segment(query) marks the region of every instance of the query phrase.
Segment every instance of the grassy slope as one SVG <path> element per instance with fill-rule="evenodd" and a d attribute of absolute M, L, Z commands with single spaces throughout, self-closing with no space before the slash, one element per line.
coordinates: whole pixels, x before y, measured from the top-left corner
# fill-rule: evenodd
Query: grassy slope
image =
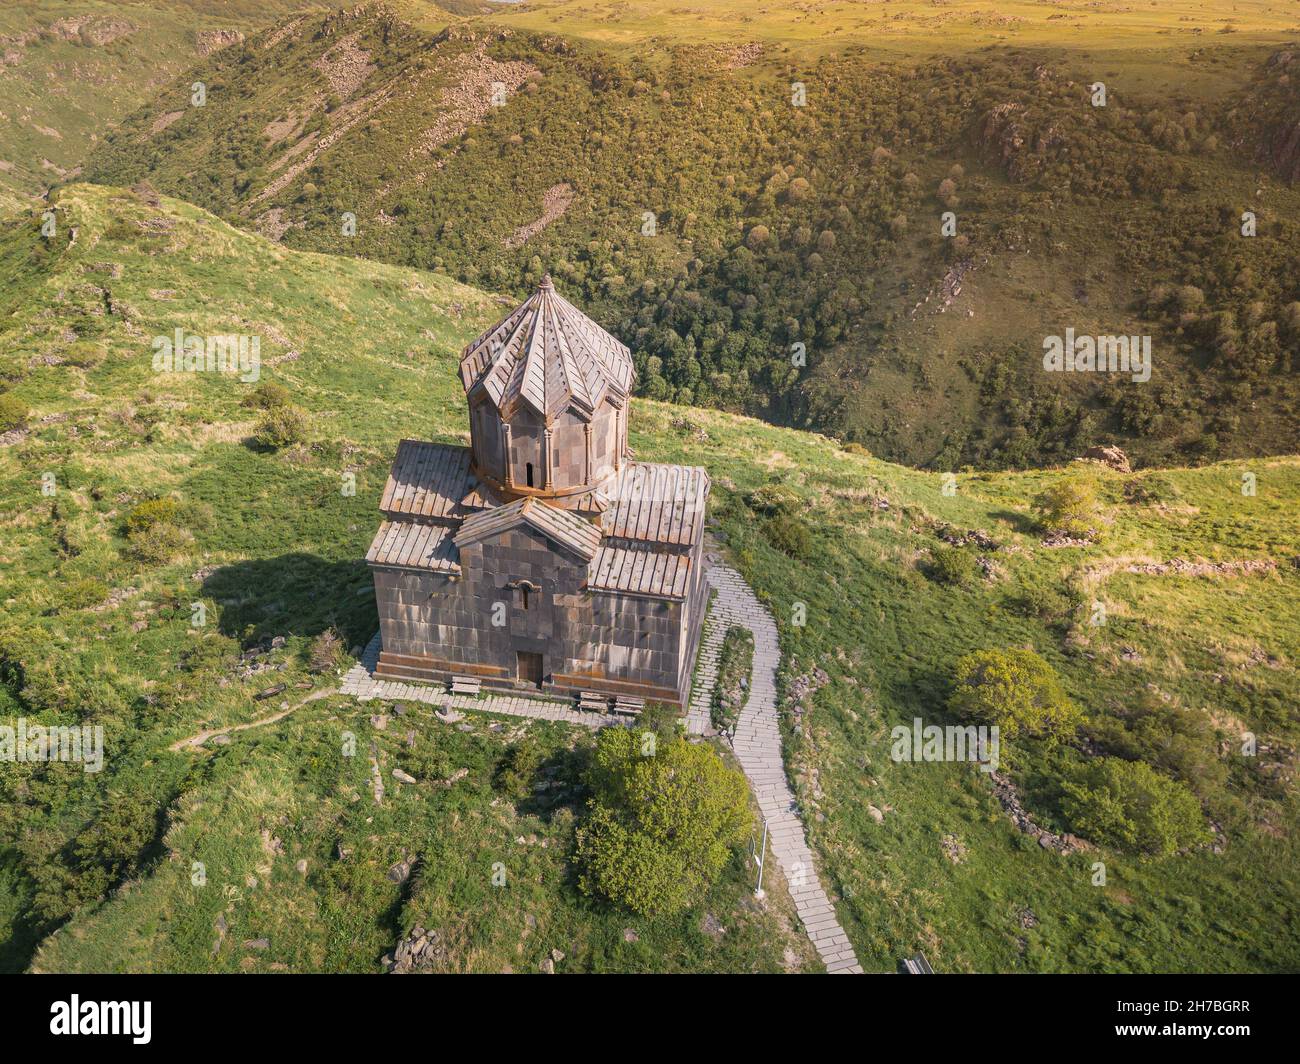
<path fill-rule="evenodd" d="M 777 8 L 725 40 L 693 15 L 645 4 L 605 15 L 559 5 L 556 28 L 576 39 L 508 37 L 472 21 L 438 44 L 372 14 L 216 57 L 200 70 L 213 87 L 210 102 L 155 134 L 152 124 L 172 106 L 161 98 L 133 115 L 93 159 L 93 178 L 122 185 L 148 179 L 243 226 L 281 232 L 286 245 L 428 267 L 492 289 L 522 291 L 548 266 L 641 353 L 643 386 L 651 396 L 752 412 L 857 440 L 896 460 L 933 467 L 1050 465 L 1100 440 L 1116 440 L 1149 465 L 1296 448 L 1300 441 L 1292 372 L 1300 327 L 1280 332 L 1291 359 L 1255 369 L 1245 387 L 1211 343 L 1216 311 L 1253 324 L 1281 317 L 1296 298 L 1298 190 L 1273 183 L 1251 162 L 1260 136 L 1249 101 L 1230 115 L 1282 36 L 1285 18 L 1257 6 L 1182 21 L 1182 10 L 1088 9 L 1088 18 L 1132 26 L 1108 52 L 1078 41 L 1079 10 L 1047 24 L 1060 5 L 1033 5 L 1041 34 L 1015 28 L 991 51 L 977 37 L 950 33 L 939 55 L 922 32 L 910 53 L 885 57 L 849 33 L 833 55 L 770 47 L 755 61 L 731 70 L 731 49 L 752 36 L 772 41 L 789 29 Z M 1157 364 L 1152 384 L 1102 391 L 1098 378 L 1043 375 L 1041 338 L 1071 325 L 1080 333 L 1153 333 Z M 480 49 L 492 60 L 534 66 L 537 77 L 501 109 L 452 125 L 445 141 L 427 156 L 416 146 L 465 100 L 486 91 Z M 330 110 L 322 55 L 353 35 L 374 69 Z M 701 35 L 606 50 L 609 34 L 589 31 L 583 13 L 614 32 L 641 10 Z M 1146 302 L 1159 285 L 1198 285 L 1208 293 L 1202 323 L 1159 313 Z M 935 234 L 942 205 L 934 192 L 954 164 L 961 164 L 956 207 L 969 249 L 960 255 Z M 505 246 L 514 231 L 539 217 L 546 191 L 563 182 L 575 193 L 567 212 L 521 247 Z M 962 255 L 977 263 L 946 313 L 912 311 Z M 792 17 L 809 27 L 839 18 L 897 18 L 901 31 L 930 24 L 912 7 L 884 13 L 831 6 Z M 1002 160 L 1003 142 L 983 132 L 985 114 L 1006 102 L 1023 106 L 1022 144 Z M 1261 215 L 1260 237 L 1244 242 L 1223 218 L 1248 204 Z M 1002 364 L 1013 370 L 996 401 L 982 393 L 981 375 Z M 1113 102 L 1103 114 L 1086 105 L 1085 85 L 1104 78 Z M 786 352 L 796 339 L 809 341 L 808 371 L 794 375 Z M 531 29 L 556 6 L 497 12 Z M 807 109 L 788 107 L 789 83 L 798 77 L 810 90 Z M 742 247 L 759 224 L 774 238 L 754 257 Z M 357 214 L 356 236 L 340 236 L 341 212 Z M 658 235 L 641 235 L 643 211 L 657 213 Z M 1237 18 L 1242 33 L 1196 33 Z M 961 21 L 966 8 L 948 4 L 934 19 Z M 870 166 L 874 149 L 888 145 L 893 161 Z M 797 180 L 811 189 L 796 201 L 785 190 Z M 312 164 L 281 185 L 288 170 L 310 156 Z M 466 62 L 482 76 L 463 88 Z M 1165 81 L 1152 84 L 1154 53 Z M 1169 135 L 1184 120 L 1193 133 Z"/>
<path fill-rule="evenodd" d="M 0 859 L 6 926 L 0 950 L 6 968 L 26 966 L 37 934 L 58 922 L 32 913 L 74 905 L 80 897 L 59 870 L 97 863 L 68 856 L 105 816 L 105 800 L 123 793 L 158 822 L 139 858 L 154 871 L 97 912 L 83 911 L 40 951 L 40 970 L 378 970 L 380 955 L 417 922 L 444 931 L 450 970 L 534 969 L 547 949 L 561 948 L 569 970 L 779 969 L 817 961 L 788 926 L 789 899 L 755 909 L 739 861 L 706 905 L 729 931 L 719 938 L 701 931 L 699 912 L 676 920 L 641 921 L 594 906 L 575 891 L 564 861 L 581 795 L 571 787 L 514 805 L 491 790 L 495 769 L 523 725 L 497 734 L 478 719 L 471 734 L 419 717 L 413 746 L 399 717 L 385 733 L 370 724 L 380 705 L 317 701 L 272 730 L 245 733 L 215 756 L 170 753 L 167 746 L 195 731 L 257 718 L 338 678 L 312 679 L 302 657 L 309 638 L 332 623 L 357 644 L 377 627 L 364 556 L 390 454 L 400 435 L 461 441 L 455 353 L 497 309 L 485 295 L 426 274 L 285 251 L 175 201 L 158 211 L 119 191 L 78 185 L 59 198 L 66 224 L 52 254 L 22 225 L 3 245 L 5 373 L 67 346 L 64 325 L 74 326 L 85 369 L 65 363 L 38 367 L 16 389 L 40 417 L 65 417 L 0 450 L 6 651 L 25 683 L 0 688 L 9 714 L 104 724 L 109 764 L 101 778 L 67 771 L 7 773 Z M 261 335 L 264 378 L 284 383 L 314 414 L 318 445 L 278 458 L 245 447 L 252 415 L 238 404 L 251 386 L 206 376 L 158 377 L 151 372 L 151 338 L 179 326 L 195 334 L 243 332 Z M 133 499 L 168 492 L 187 501 L 194 548 L 177 564 L 149 569 L 122 557 L 121 520 Z M 571 784 L 587 733 L 537 727 L 547 772 Z M 272 634 L 290 636 L 272 672 L 241 682 L 231 672 L 240 646 Z M 69 590 L 91 579 L 131 591 L 119 607 L 68 603 Z M 390 797 L 374 808 L 366 784 L 370 743 L 381 749 Z M 406 847 L 416 873 L 402 891 L 385 877 Z M 210 625 L 201 635 L 188 627 L 191 601 L 208 603 Z M 513 890 L 494 891 L 488 879 L 494 861 L 505 863 Z M 58 477 L 57 508 L 39 495 L 40 471 Z M 278 699 L 258 704 L 250 697 L 275 681 L 290 686 Z M 425 783 L 399 788 L 388 774 L 402 766 Z M 340 757 L 342 730 L 357 734 L 358 757 Z M 262 828 L 285 844 L 277 857 L 260 848 Z M 448 791 L 435 784 L 463 766 L 471 774 Z M 218 914 L 229 927 L 224 949 L 212 951 Z M 207 866 L 207 888 L 191 886 L 192 861 Z M 356 497 L 339 493 L 343 471 L 357 474 Z M 271 949 L 252 954 L 241 943 L 263 936 Z M 300 857 L 310 861 L 305 880 L 293 868 Z M 156 237 L 138 226 L 162 218 Z M 115 311 L 103 316 L 105 288 Z"/>
<path fill-rule="evenodd" d="M 195 761 L 164 749 L 196 729 L 252 719 L 308 688 L 302 653 L 307 638 L 330 623 L 359 643 L 376 627 L 362 558 L 388 457 L 402 436 L 463 440 L 465 418 L 453 371 L 456 347 L 500 310 L 486 296 L 427 273 L 287 251 L 171 200 L 159 211 L 120 191 L 79 185 L 61 197 L 78 243 L 44 253 L 33 227 L 12 232 L 1 248 L 5 368 L 38 416 L 65 415 L 0 451 L 5 606 L 27 687 L 3 693 L 45 719 L 93 718 L 109 730 L 110 768 L 97 780 L 66 771 L 6 777 L 1 872 L 10 888 L 8 964 L 22 963 L 33 947 L 32 899 L 66 899 L 71 888 L 56 875 L 35 883 L 32 871 L 80 867 L 65 847 L 103 819 L 106 793 L 122 789 L 161 818 L 129 890 L 83 909 L 39 953 L 40 968 L 365 967 L 415 923 L 442 928 L 454 943 L 450 968 L 533 968 L 544 949 L 561 948 L 578 968 L 774 968 L 783 962 L 782 911 L 753 913 L 735 871 L 709 904 L 732 930 L 717 943 L 691 925 L 640 927 L 642 950 L 622 941 L 626 919 L 587 905 L 568 887 L 558 858 L 570 831 L 567 813 L 493 806 L 487 780 L 508 736 L 415 723 L 417 747 L 403 748 L 404 721 L 375 733 L 366 707 L 330 699 Z M 920 948 L 945 970 L 1276 970 L 1300 964 L 1293 751 L 1297 735 L 1296 508 L 1300 501 L 1300 461 L 1290 457 L 1103 478 L 1115 519 L 1107 541 L 1093 548 L 1043 549 L 1028 518 L 1030 498 L 1063 472 L 959 475 L 957 495 L 943 496 L 940 477 L 839 450 L 830 440 L 737 417 L 640 401 L 633 407 L 632 446 L 646 459 L 705 463 L 714 476 L 714 512 L 735 559 L 780 620 L 789 681 L 818 667 L 830 677 L 791 743 L 791 764 L 828 882 L 863 962 L 880 970 Z M 955 765 L 896 765 L 888 760 L 888 726 L 941 713 L 950 666 L 968 648 L 1029 644 L 1046 654 L 1090 715 L 1113 718 L 1149 686 L 1221 723 L 1228 750 L 1245 727 L 1258 733 L 1283 782 L 1237 757 L 1211 807 L 1228 832 L 1225 849 L 1147 863 L 1111 853 L 1058 857 L 1018 836 L 977 773 Z M 300 357 L 263 368 L 314 413 L 314 446 L 280 456 L 248 450 L 244 386 L 210 377 L 160 378 L 149 371 L 149 337 L 174 329 L 260 332 L 266 359 L 294 350 Z M 173 565 L 149 568 L 124 557 L 120 518 L 132 499 L 169 491 L 186 502 L 195 545 Z M 971 590 L 949 590 L 922 575 L 940 521 L 992 534 L 994 576 Z M 365 797 L 365 760 L 336 757 L 342 726 L 427 781 L 467 766 L 472 774 L 450 791 L 407 787 L 380 812 Z M 797 493 L 814 538 L 813 555 L 797 562 L 772 549 L 744 498 L 776 481 Z M 1176 558 L 1277 559 L 1276 573 L 1199 577 L 1105 574 L 1119 562 Z M 1109 606 L 1103 629 L 1022 617 L 1014 601 L 1036 586 Z M 1034 813 L 1057 828 L 1052 783 L 1077 752 L 1029 750 L 1018 780 Z M 272 633 L 290 635 L 281 672 L 240 683 L 220 656 Z M 69 601 L 69 589 L 86 576 L 138 591 L 110 609 Z M 519 895 L 487 895 L 482 862 L 501 852 L 521 867 Z M 383 877 L 415 838 L 426 867 L 405 895 Z M 566 734 L 546 736 L 558 780 L 571 771 Z M 207 601 L 212 625 L 201 638 L 188 630 L 189 602 Z M 271 680 L 291 685 L 274 703 L 254 704 L 249 695 Z M 187 879 L 192 859 L 206 862 L 210 887 L 196 894 Z M 945 859 L 939 840 L 952 833 L 968 850 L 961 865 Z M 57 510 L 38 494 L 41 471 L 57 473 Z M 223 950 L 211 952 L 219 912 L 231 926 Z M 355 499 L 337 491 L 344 469 L 359 473 Z M 1107 862 L 1109 886 L 1092 887 L 1091 861 Z M 1125 487 L 1144 486 L 1157 500 L 1125 503 Z M 1258 496 L 1240 495 L 1241 472 L 1257 473 Z M 277 857 L 262 851 L 262 828 L 285 845 Z M 244 951 L 242 941 L 267 935 L 267 953 Z M 807 626 L 790 625 L 795 602 L 807 604 Z M 208 649 L 177 668 L 197 641 Z"/>
<path fill-rule="evenodd" d="M 0 49 L 10 57 L 0 66 L 0 144 L 0 207 L 12 207 L 30 200 L 51 184 L 76 174 L 95 144 L 123 117 L 154 96 L 201 58 L 195 33 L 227 28 L 247 32 L 298 9 L 323 9 L 327 3 L 292 0 L 162 0 L 105 2 L 101 0 L 21 0 L 0 9 Z M 96 39 L 95 32 L 112 23 L 130 24 L 129 32 Z M 81 37 L 74 23 L 85 20 Z"/>

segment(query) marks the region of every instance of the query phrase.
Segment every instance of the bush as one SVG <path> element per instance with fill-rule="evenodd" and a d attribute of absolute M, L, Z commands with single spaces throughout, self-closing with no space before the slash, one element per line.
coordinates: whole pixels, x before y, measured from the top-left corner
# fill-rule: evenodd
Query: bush
<path fill-rule="evenodd" d="M 812 551 L 812 537 L 804 523 L 800 520 L 787 514 L 779 514 L 764 523 L 763 531 L 774 547 L 789 556 L 798 559 L 808 558 Z"/>
<path fill-rule="evenodd" d="M 646 746 L 646 737 L 637 729 L 606 728 L 598 738 L 588 780 L 594 792 L 589 817 L 576 833 L 580 888 L 587 894 L 602 896 L 643 916 L 677 913 L 701 901 L 718 879 L 734 850 L 749 836 L 752 825 L 745 780 L 739 772 L 727 767 L 712 747 L 678 738 Z"/>
<path fill-rule="evenodd" d="M 1059 481 L 1040 495 L 1034 503 L 1045 531 L 1063 533 L 1071 537 L 1084 538 L 1095 535 L 1100 526 L 1102 513 L 1094 482 L 1086 476 L 1070 476 Z"/>
<path fill-rule="evenodd" d="M 176 524 L 180 507 L 174 499 L 164 497 L 142 501 L 134 506 L 128 513 L 125 523 L 128 536 L 144 531 L 159 523 Z"/>
<path fill-rule="evenodd" d="M 1037 619 L 1049 624 L 1058 623 L 1066 619 L 1074 608 L 1074 603 L 1070 596 L 1056 588 L 1031 586 L 1025 589 L 1014 603 L 1014 609 L 1022 616 Z"/>
<path fill-rule="evenodd" d="M 508 796 L 516 800 L 527 797 L 531 791 L 533 781 L 541 764 L 543 757 L 541 748 L 535 739 L 526 736 L 510 747 L 499 768 L 496 777 L 497 788 Z"/>
<path fill-rule="evenodd" d="M 1063 783 L 1062 810 L 1074 832 L 1099 843 L 1150 856 L 1166 856 L 1210 838 L 1198 800 L 1189 789 L 1142 763 L 1102 757 L 1085 765 L 1073 780 Z"/>
<path fill-rule="evenodd" d="M 290 400 L 290 393 L 283 385 L 270 381 L 263 381 L 250 394 L 243 399 L 241 405 L 259 409 L 266 410 L 281 406 L 288 405 Z"/>
<path fill-rule="evenodd" d="M 272 449 L 279 449 L 304 442 L 307 438 L 308 422 L 307 412 L 300 407 L 290 404 L 282 404 L 265 409 L 259 419 L 254 432 L 254 439 L 261 446 Z"/>
<path fill-rule="evenodd" d="M 24 427 L 27 423 L 30 412 L 26 404 L 11 394 L 0 394 L 0 432 L 5 432 Z"/>
<path fill-rule="evenodd" d="M 108 597 L 109 589 L 104 583 L 96 579 L 87 577 L 73 580 L 64 588 L 60 603 L 62 609 L 81 609 L 101 603 Z"/>
<path fill-rule="evenodd" d="M 148 564 L 164 564 L 173 560 L 184 551 L 192 539 L 191 535 L 185 530 L 167 521 L 158 521 L 129 535 L 129 553 L 138 560 Z"/>
<path fill-rule="evenodd" d="M 1133 704 L 1118 717 L 1105 716 L 1090 720 L 1085 727 L 1085 734 L 1106 753 L 1131 761 L 1142 761 L 1186 784 L 1199 796 L 1208 798 L 1220 792 L 1227 778 L 1229 766 L 1219 754 L 1217 733 L 1204 711 L 1168 703 L 1150 691 L 1139 691 Z"/>
<path fill-rule="evenodd" d="M 321 632 L 313 639 L 309 651 L 309 668 L 314 673 L 330 672 L 340 664 L 344 655 L 343 639 L 335 628 L 331 627 Z"/>
<path fill-rule="evenodd" d="M 949 547 L 935 552 L 930 566 L 929 575 L 938 582 L 957 587 L 970 587 L 977 583 L 981 574 L 976 556 L 971 551 L 958 547 Z"/>
<path fill-rule="evenodd" d="M 793 516 L 799 512 L 802 504 L 800 497 L 793 489 L 781 484 L 769 484 L 747 494 L 745 500 L 750 509 L 757 513 L 769 516 L 784 515 Z"/>
<path fill-rule="evenodd" d="M 987 649 L 964 655 L 955 667 L 955 688 L 949 700 L 950 709 L 960 717 L 998 726 L 1004 738 L 1013 738 L 1020 734 L 1053 736 L 1073 734 L 1079 719 L 1079 711 L 1067 697 L 1052 666 L 1033 651 L 1025 649 Z"/>

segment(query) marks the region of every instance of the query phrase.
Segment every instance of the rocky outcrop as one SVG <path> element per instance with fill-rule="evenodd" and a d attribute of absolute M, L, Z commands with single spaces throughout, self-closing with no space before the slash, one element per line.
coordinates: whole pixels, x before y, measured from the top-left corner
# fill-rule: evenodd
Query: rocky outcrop
<path fill-rule="evenodd" d="M 1098 445 L 1088 448 L 1079 460 L 1094 461 L 1121 472 L 1128 473 L 1133 471 L 1128 457 L 1123 450 L 1116 446 Z"/>
<path fill-rule="evenodd" d="M 229 29 L 217 29 L 196 31 L 196 50 L 199 55 L 205 57 L 217 51 L 235 44 L 242 43 L 245 38 L 243 33 L 237 30 Z"/>
<path fill-rule="evenodd" d="M 427 930 L 421 926 L 416 926 L 407 937 L 400 940 L 392 953 L 383 958 L 384 970 L 391 974 L 405 974 L 440 970 L 446 961 L 446 948 L 439 932 Z"/>

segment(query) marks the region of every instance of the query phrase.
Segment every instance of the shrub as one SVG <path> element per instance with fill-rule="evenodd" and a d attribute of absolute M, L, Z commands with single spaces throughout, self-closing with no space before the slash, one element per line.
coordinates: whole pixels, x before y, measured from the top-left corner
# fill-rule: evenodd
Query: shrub
<path fill-rule="evenodd" d="M 313 673 L 324 673 L 332 670 L 340 664 L 344 655 L 343 637 L 331 626 L 320 633 L 313 639 L 309 649 L 309 667 Z"/>
<path fill-rule="evenodd" d="M 930 576 L 938 582 L 958 587 L 970 587 L 977 583 L 980 577 L 980 569 L 976 556 L 969 550 L 959 547 L 947 547 L 935 552 L 929 570 Z"/>
<path fill-rule="evenodd" d="M 175 500 L 167 497 L 145 500 L 135 505 L 128 513 L 125 523 L 128 536 L 144 531 L 159 523 L 175 524 L 179 513 L 179 505 Z"/>
<path fill-rule="evenodd" d="M 1157 772 L 1145 763 L 1112 758 L 1101 758 L 1085 765 L 1074 779 L 1063 783 L 1062 811 L 1075 832 L 1099 843 L 1150 856 L 1166 856 L 1210 838 L 1199 803 L 1193 793 L 1183 785 Z"/>
<path fill-rule="evenodd" d="M 801 507 L 800 497 L 793 489 L 781 484 L 769 484 L 757 489 L 746 496 L 746 504 L 755 512 L 770 516 L 781 514 L 792 515 L 797 514 Z"/>
<path fill-rule="evenodd" d="M 109 589 L 104 583 L 94 578 L 86 577 L 71 581 L 63 590 L 60 604 L 63 609 L 82 609 L 102 602 L 108 597 Z"/>
<path fill-rule="evenodd" d="M 960 717 L 998 726 L 1003 736 L 1073 734 L 1080 712 L 1067 697 L 1051 665 L 1033 651 L 1025 649 L 986 649 L 963 656 L 955 667 L 955 687 L 949 702 L 950 708 Z"/>
<path fill-rule="evenodd" d="M 1085 476 L 1072 476 L 1060 480 L 1038 496 L 1034 504 L 1045 531 L 1058 532 L 1074 537 L 1087 537 L 1095 534 L 1101 522 L 1101 508 L 1093 480 Z"/>
<path fill-rule="evenodd" d="M 282 404 L 265 409 L 259 419 L 254 432 L 254 439 L 261 446 L 272 449 L 279 449 L 304 442 L 307 438 L 308 418 L 306 411 L 298 406 L 290 404 Z"/>
<path fill-rule="evenodd" d="M 1133 702 L 1119 717 L 1106 716 L 1089 720 L 1084 733 L 1105 752 L 1129 761 L 1142 761 L 1186 784 L 1199 796 L 1208 797 L 1220 791 L 1227 778 L 1229 767 L 1219 753 L 1217 732 L 1204 711 L 1166 702 L 1151 691 L 1138 691 Z"/>
<path fill-rule="evenodd" d="M 791 557 L 798 559 L 808 558 L 812 551 L 812 538 L 805 524 L 800 520 L 787 514 L 782 513 L 765 522 L 763 528 L 765 534 L 774 547 Z"/>
<path fill-rule="evenodd" d="M 1015 610 L 1022 616 L 1034 618 L 1047 623 L 1057 623 L 1067 618 L 1075 606 L 1070 596 L 1056 588 L 1031 586 L 1024 590 L 1014 604 Z"/>
<path fill-rule="evenodd" d="M 128 535 L 130 555 L 147 564 L 164 564 L 173 560 L 183 552 L 192 539 L 191 535 L 185 530 L 167 521 L 157 521 Z"/>
<path fill-rule="evenodd" d="M 496 776 L 496 784 L 498 789 L 513 799 L 518 800 L 528 796 L 531 791 L 532 784 L 543 759 L 541 748 L 535 739 L 526 736 L 510 747 L 502 761 Z"/>
<path fill-rule="evenodd" d="M 598 738 L 588 778 L 594 792 L 588 819 L 576 832 L 580 887 L 587 894 L 600 895 L 639 914 L 651 917 L 678 912 L 702 900 L 717 880 L 736 847 L 748 837 L 752 825 L 745 780 L 738 771 L 728 768 L 710 746 L 679 739 L 656 743 L 647 757 L 642 735 L 634 729 L 605 729 Z"/>
<path fill-rule="evenodd" d="M 283 385 L 270 381 L 263 381 L 250 394 L 243 399 L 241 405 L 254 408 L 266 410 L 286 405 L 290 403 L 290 393 Z"/>
<path fill-rule="evenodd" d="M 5 432 L 24 427 L 27 423 L 30 412 L 26 404 L 11 394 L 0 394 L 0 432 Z"/>

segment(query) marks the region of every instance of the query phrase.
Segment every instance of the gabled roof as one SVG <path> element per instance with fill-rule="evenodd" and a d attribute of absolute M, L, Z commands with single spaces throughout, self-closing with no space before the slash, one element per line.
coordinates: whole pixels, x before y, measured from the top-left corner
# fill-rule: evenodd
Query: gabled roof
<path fill-rule="evenodd" d="M 611 491 L 612 503 L 604 518 L 604 534 L 615 539 L 679 546 L 693 546 L 702 535 L 710 480 L 703 467 L 650 463 L 630 463 L 623 468 Z"/>
<path fill-rule="evenodd" d="M 367 554 L 366 562 L 377 565 L 422 569 L 440 572 L 460 572 L 460 567 L 453 540 L 453 529 L 445 525 L 403 520 L 382 522 Z"/>
<path fill-rule="evenodd" d="M 588 419 L 607 397 L 622 405 L 636 377 L 630 350 L 557 293 L 548 274 L 531 297 L 463 350 L 460 363 L 462 382 L 467 394 L 481 388 L 503 414 L 522 402 L 548 423 L 569 407 Z"/>
<path fill-rule="evenodd" d="M 526 524 L 559 545 L 567 548 L 589 562 L 599 547 L 602 536 L 599 528 L 573 513 L 526 496 L 507 505 L 482 511 L 467 518 L 454 537 L 455 544 L 461 548 L 509 530 L 521 524 Z"/>
<path fill-rule="evenodd" d="M 469 479 L 470 449 L 463 447 L 406 439 L 400 442 L 380 503 L 380 510 L 391 517 L 408 515 L 437 519 L 454 519 L 460 516 L 460 502 L 466 495 Z"/>
<path fill-rule="evenodd" d="M 688 592 L 692 561 L 689 553 L 672 553 L 644 545 L 618 546 L 605 542 L 588 565 L 587 588 L 594 591 L 609 591 L 683 600 Z"/>

